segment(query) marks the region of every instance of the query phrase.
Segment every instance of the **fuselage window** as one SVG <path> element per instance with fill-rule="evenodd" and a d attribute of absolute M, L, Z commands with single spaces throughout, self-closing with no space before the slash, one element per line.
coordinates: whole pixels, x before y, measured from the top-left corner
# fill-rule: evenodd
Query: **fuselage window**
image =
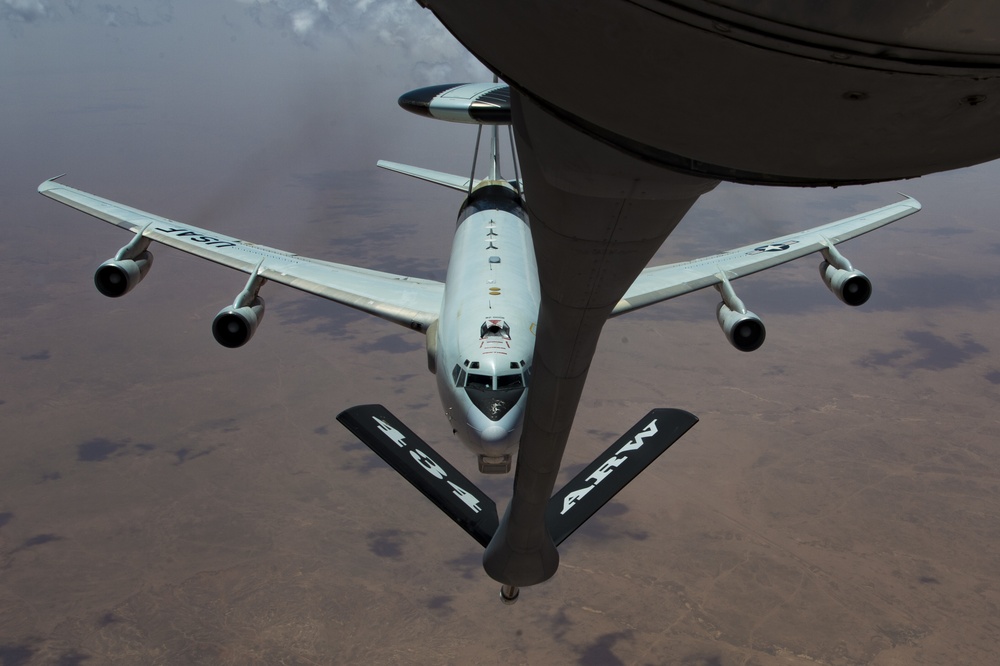
<path fill-rule="evenodd" d="M 453 370 L 452 374 L 453 380 L 457 386 L 462 386 L 459 382 L 459 377 L 462 369 L 457 363 Z"/>

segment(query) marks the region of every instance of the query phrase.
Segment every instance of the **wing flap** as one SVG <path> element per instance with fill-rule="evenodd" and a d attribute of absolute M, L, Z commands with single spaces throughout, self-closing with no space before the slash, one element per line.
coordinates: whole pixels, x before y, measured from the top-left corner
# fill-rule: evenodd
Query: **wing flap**
<path fill-rule="evenodd" d="M 641 273 L 614 309 L 611 316 L 616 316 L 720 283 L 723 275 L 732 280 L 771 268 L 857 237 L 915 213 L 921 209 L 920 202 L 907 196 L 903 201 L 804 231 L 737 248 L 723 253 L 690 261 L 648 268 Z"/>
<path fill-rule="evenodd" d="M 258 270 L 258 274 L 266 279 L 352 307 L 404 326 L 423 331 L 438 317 L 444 288 L 443 283 L 344 265 L 301 256 L 174 221 L 67 186 L 49 179 L 39 186 L 39 192 L 49 198 L 132 232 L 185 252 L 246 273 Z"/>

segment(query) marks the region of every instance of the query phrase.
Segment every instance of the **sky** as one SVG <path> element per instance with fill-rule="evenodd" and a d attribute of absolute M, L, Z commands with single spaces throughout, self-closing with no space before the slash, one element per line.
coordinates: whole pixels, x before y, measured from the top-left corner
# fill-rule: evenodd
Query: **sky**
<path fill-rule="evenodd" d="M 822 286 L 812 257 L 736 283 L 737 293 L 768 324 L 768 342 L 752 355 L 730 349 L 714 321 L 715 295 L 702 292 L 611 321 L 602 338 L 565 461 L 567 479 L 655 406 L 681 407 L 702 421 L 563 546 L 560 572 L 506 608 L 480 565 L 480 549 L 338 425 L 334 415 L 349 405 L 380 401 L 477 481 L 474 459 L 451 437 L 426 366 L 421 335 L 276 285 L 264 287 L 267 315 L 253 342 L 235 352 L 216 345 L 210 320 L 245 284 L 240 275 L 160 247 L 147 280 L 123 299 L 107 300 L 93 288 L 92 271 L 128 240 L 121 231 L 38 196 L 38 183 L 62 172 L 71 185 L 185 222 L 315 257 L 443 280 L 457 205 L 454 193 L 374 168 L 379 158 L 467 173 L 476 130 L 406 114 L 394 102 L 403 91 L 438 83 L 483 80 L 490 75 L 414 2 L 247 1 L 88 3 L 78 1 L 0 0 L 0 424 L 0 665 L 139 663 L 685 663 L 985 663 L 997 647 L 1000 442 L 999 268 L 995 163 L 903 182 L 830 190 L 721 186 L 698 202 L 655 261 L 694 258 L 878 207 L 906 192 L 925 204 L 921 213 L 842 247 L 875 284 L 871 302 L 858 310 L 841 305 Z M 503 504 L 510 495 L 510 478 L 485 478 L 480 485 Z"/>

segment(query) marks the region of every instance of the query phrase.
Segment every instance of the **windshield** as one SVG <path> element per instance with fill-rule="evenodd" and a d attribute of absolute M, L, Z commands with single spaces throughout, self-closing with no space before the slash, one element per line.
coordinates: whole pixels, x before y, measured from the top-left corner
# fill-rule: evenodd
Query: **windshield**
<path fill-rule="evenodd" d="M 465 389 L 466 393 L 475 406 L 491 420 L 498 421 L 519 401 L 526 387 L 525 376 L 518 370 L 495 376 L 481 373 L 467 372 L 457 364 L 453 369 L 452 376 L 457 387 Z M 516 362 L 510 365 L 517 367 Z"/>
<path fill-rule="evenodd" d="M 493 377 L 489 375 L 478 374 L 469 372 L 466 384 L 466 389 L 482 390 L 493 390 Z"/>

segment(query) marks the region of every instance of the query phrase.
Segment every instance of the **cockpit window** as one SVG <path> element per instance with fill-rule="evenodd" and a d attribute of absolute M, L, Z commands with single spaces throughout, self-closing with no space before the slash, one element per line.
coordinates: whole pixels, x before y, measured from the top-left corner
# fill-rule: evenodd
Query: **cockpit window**
<path fill-rule="evenodd" d="M 493 380 L 492 376 L 472 373 L 469 373 L 465 388 L 484 391 L 493 390 Z"/>
<path fill-rule="evenodd" d="M 519 401 L 525 390 L 525 383 L 526 377 L 520 372 L 510 372 L 496 376 L 474 373 L 465 374 L 461 369 L 458 374 L 457 386 L 464 387 L 469 398 L 478 409 L 491 420 L 498 421 Z"/>
<path fill-rule="evenodd" d="M 522 376 L 519 372 L 515 374 L 499 375 L 497 377 L 497 389 L 500 390 L 519 388 L 524 386 Z"/>

